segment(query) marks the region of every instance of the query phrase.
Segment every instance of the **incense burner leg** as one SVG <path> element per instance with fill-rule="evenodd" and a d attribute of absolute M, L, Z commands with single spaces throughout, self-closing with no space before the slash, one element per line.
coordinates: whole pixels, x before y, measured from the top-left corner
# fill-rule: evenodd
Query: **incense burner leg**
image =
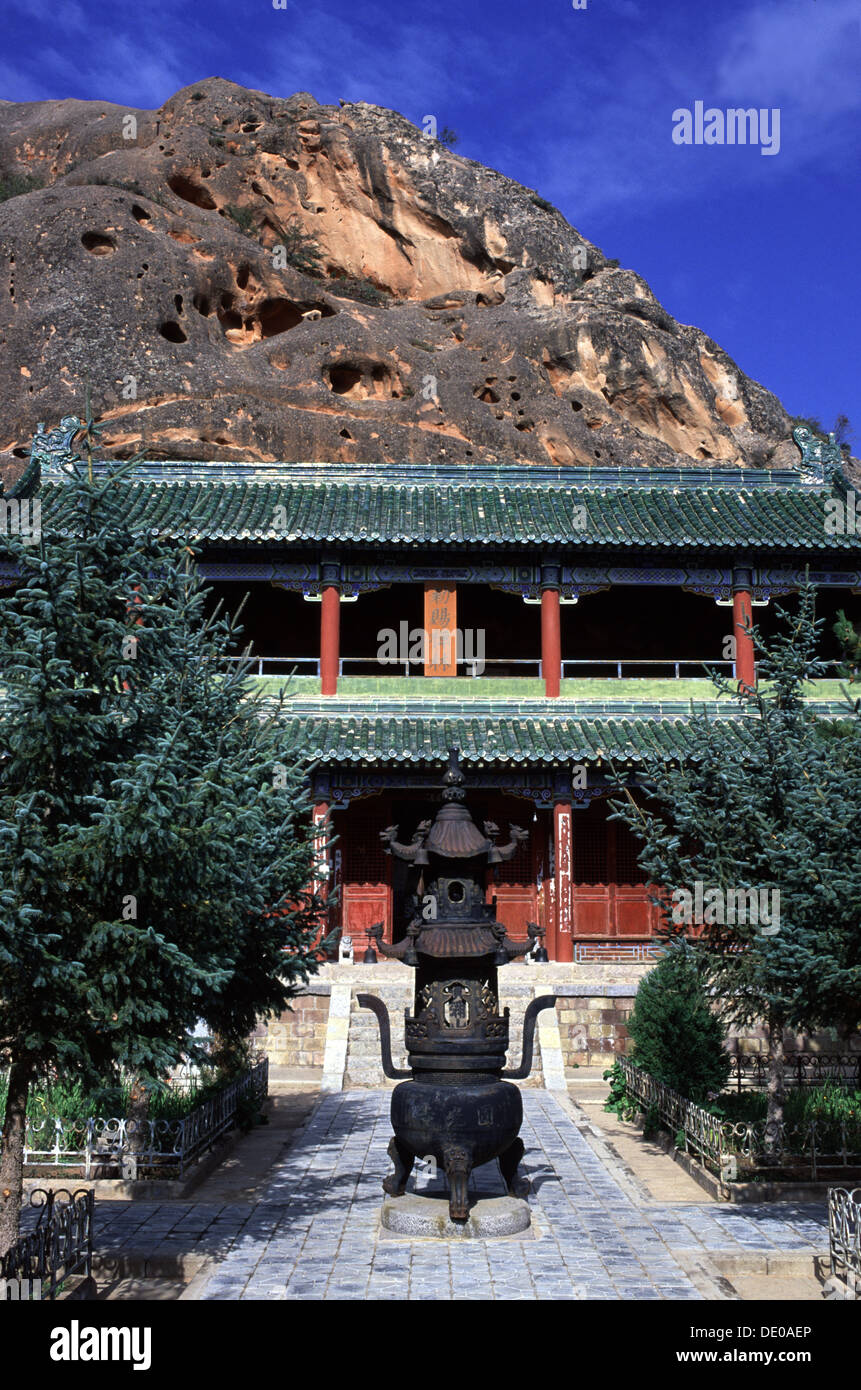
<path fill-rule="evenodd" d="M 525 1147 L 521 1138 L 517 1137 L 511 1143 L 499 1156 L 499 1163 L 502 1176 L 510 1196 L 520 1196 L 522 1184 L 517 1181 L 517 1170 L 525 1152 Z"/>
<path fill-rule="evenodd" d="M 468 1192 L 469 1178 L 472 1167 L 472 1155 L 466 1147 L 453 1145 L 443 1149 L 443 1161 L 450 1188 L 449 1208 L 452 1221 L 466 1221 L 469 1216 L 469 1196 Z"/>
<path fill-rule="evenodd" d="M 397 1138 L 393 1137 L 388 1144 L 387 1152 L 395 1166 L 395 1172 L 383 1179 L 383 1188 L 390 1196 L 400 1196 L 404 1194 L 408 1178 L 412 1169 L 415 1157 L 412 1151 Z"/>

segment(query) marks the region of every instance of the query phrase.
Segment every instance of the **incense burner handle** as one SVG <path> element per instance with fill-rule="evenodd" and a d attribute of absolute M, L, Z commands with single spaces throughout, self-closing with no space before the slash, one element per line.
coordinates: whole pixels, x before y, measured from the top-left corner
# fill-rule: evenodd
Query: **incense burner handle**
<path fill-rule="evenodd" d="M 533 1060 L 533 1048 L 535 1027 L 538 1013 L 544 1009 L 555 1005 L 558 995 L 550 994 L 533 1000 L 528 1006 L 524 1014 L 521 1065 L 515 1069 L 503 1070 L 500 1077 L 505 1080 L 518 1080 L 527 1078 L 531 1071 Z"/>
<path fill-rule="evenodd" d="M 370 1009 L 375 1015 L 379 1026 L 382 1068 L 385 1076 L 390 1079 L 399 1079 L 412 1078 L 412 1070 L 396 1068 L 393 1063 L 391 1048 L 391 1029 L 389 1013 L 386 1005 L 376 996 L 365 993 L 357 993 L 356 998 L 359 1007 Z"/>

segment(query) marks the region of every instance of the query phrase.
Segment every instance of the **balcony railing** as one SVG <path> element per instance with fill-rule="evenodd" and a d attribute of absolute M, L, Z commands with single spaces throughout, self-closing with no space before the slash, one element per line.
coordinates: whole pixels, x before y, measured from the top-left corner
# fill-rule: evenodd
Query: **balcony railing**
<path fill-rule="evenodd" d="M 571 677 L 588 667 L 590 674 L 599 669 L 610 678 L 636 677 L 646 671 L 654 678 L 689 679 L 692 673 L 703 677 L 708 670 L 726 668 L 731 672 L 734 664 L 730 660 L 635 658 L 579 658 L 562 660 L 562 678 Z M 251 673 L 257 676 L 287 674 L 294 670 L 300 675 L 320 676 L 320 662 L 318 657 L 281 656 L 255 656 L 245 658 L 227 657 L 230 662 L 248 661 Z M 492 678 L 496 668 L 523 667 L 523 675 L 541 678 L 543 674 L 541 658 L 459 658 L 454 664 L 464 668 L 466 676 L 473 679 Z M 362 667 L 365 674 L 368 668 L 376 668 L 369 674 L 412 676 L 413 668 L 423 669 L 423 661 L 382 662 L 375 656 L 342 656 L 339 660 L 339 676 L 360 673 L 346 668 Z"/>

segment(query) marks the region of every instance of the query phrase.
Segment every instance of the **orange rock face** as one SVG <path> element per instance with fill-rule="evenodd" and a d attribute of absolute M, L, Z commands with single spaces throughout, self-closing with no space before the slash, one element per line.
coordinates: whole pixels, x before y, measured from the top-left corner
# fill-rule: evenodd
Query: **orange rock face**
<path fill-rule="evenodd" d="M 82 410 L 87 381 L 109 454 L 197 459 L 497 462 L 666 466 L 708 461 L 753 466 L 795 464 L 788 418 L 776 398 L 750 379 L 700 330 L 674 322 L 638 275 L 616 266 L 530 190 L 445 148 L 398 115 L 366 104 L 320 107 L 307 93 L 280 100 L 214 78 L 177 93 L 157 113 L 77 100 L 0 106 L 0 168 L 11 196 L 0 204 L 0 464 L 9 480 L 19 472 L 37 423 Z"/>

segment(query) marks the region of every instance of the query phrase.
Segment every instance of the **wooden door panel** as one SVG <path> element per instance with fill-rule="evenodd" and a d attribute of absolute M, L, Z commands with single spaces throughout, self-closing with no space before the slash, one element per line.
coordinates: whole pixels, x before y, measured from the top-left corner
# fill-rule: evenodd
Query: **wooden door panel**
<path fill-rule="evenodd" d="M 618 934 L 624 936 L 646 936 L 651 934 L 651 907 L 649 903 L 646 889 L 637 885 L 618 885 L 616 889 L 616 915 Z"/>
<path fill-rule="evenodd" d="M 497 919 L 505 925 L 510 938 L 525 938 L 527 934 L 527 922 L 536 921 L 538 912 L 537 889 L 534 885 L 512 885 L 502 884 L 495 887 L 497 902 Z"/>
<path fill-rule="evenodd" d="M 611 896 L 608 887 L 603 885 L 591 885 L 585 886 L 575 885 L 573 891 L 574 936 L 578 938 L 584 936 L 606 936 L 614 934 L 612 925 Z"/>
<path fill-rule="evenodd" d="M 391 896 L 388 885 L 384 883 L 345 883 L 342 892 L 343 901 L 342 930 L 344 935 L 353 936 L 355 950 L 366 947 L 366 929 L 380 920 L 384 925 L 384 939 L 390 943 L 392 934 L 391 905 Z"/>

